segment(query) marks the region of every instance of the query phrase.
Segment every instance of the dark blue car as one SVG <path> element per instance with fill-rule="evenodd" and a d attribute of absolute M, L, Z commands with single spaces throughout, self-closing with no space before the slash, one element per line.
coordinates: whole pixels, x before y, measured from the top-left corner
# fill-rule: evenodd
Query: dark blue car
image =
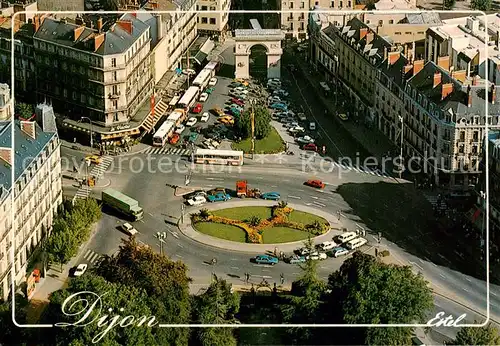
<path fill-rule="evenodd" d="M 255 258 L 255 263 L 260 264 L 265 264 L 274 265 L 278 263 L 280 261 L 276 258 L 268 255 L 257 255 Z"/>

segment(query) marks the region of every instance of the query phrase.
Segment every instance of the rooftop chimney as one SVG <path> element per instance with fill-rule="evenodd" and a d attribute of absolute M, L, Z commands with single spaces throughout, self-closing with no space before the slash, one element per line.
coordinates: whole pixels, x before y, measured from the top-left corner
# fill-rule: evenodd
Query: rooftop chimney
<path fill-rule="evenodd" d="M 360 28 L 360 37 L 359 39 L 361 40 L 366 36 L 368 32 L 368 28 Z"/>
<path fill-rule="evenodd" d="M 21 120 L 20 125 L 22 131 L 33 139 L 36 139 L 36 128 L 35 126 L 36 122 L 34 121 L 22 121 Z"/>
<path fill-rule="evenodd" d="M 392 52 L 388 53 L 388 62 L 389 66 L 392 65 L 397 62 L 400 56 L 400 52 L 398 51 L 394 52 Z"/>
<path fill-rule="evenodd" d="M 453 78 L 464 83 L 466 79 L 466 71 L 464 70 L 460 70 L 462 71 L 452 71 L 452 78 Z"/>
<path fill-rule="evenodd" d="M 387 47 L 384 47 L 384 60 L 387 59 L 388 51 Z"/>
<path fill-rule="evenodd" d="M 85 27 L 83 26 L 81 26 L 74 29 L 74 40 L 72 41 L 77 41 L 78 39 L 81 35 L 85 29 Z"/>
<path fill-rule="evenodd" d="M 418 61 L 414 61 L 413 66 L 413 75 L 416 75 L 423 69 L 424 65 L 424 61 L 422 60 L 416 60 Z"/>
<path fill-rule="evenodd" d="M 453 92 L 453 83 L 447 83 L 442 85 L 442 91 L 441 100 L 444 100 L 447 96 Z"/>
<path fill-rule="evenodd" d="M 494 84 L 491 87 L 491 102 L 494 106 L 495 103 L 496 97 L 496 88 Z"/>
<path fill-rule="evenodd" d="M 94 51 L 97 51 L 99 48 L 103 43 L 105 39 L 105 35 L 106 34 L 102 33 L 97 35 L 94 37 Z"/>
<path fill-rule="evenodd" d="M 371 43 L 374 39 L 374 33 L 371 31 L 369 31 L 366 35 L 366 40 L 367 44 Z"/>
<path fill-rule="evenodd" d="M 445 70 L 448 71 L 450 70 L 450 60 L 449 56 L 444 56 L 442 57 L 438 57 L 438 66 L 439 66 Z"/>
<path fill-rule="evenodd" d="M 85 24 L 83 18 L 79 16 L 77 16 L 75 20 L 75 24 L 79 25 L 83 25 Z"/>
<path fill-rule="evenodd" d="M 126 31 L 131 35 L 132 33 L 132 21 L 130 20 L 120 20 L 116 22 L 122 29 Z"/>
<path fill-rule="evenodd" d="M 40 17 L 38 14 L 34 16 L 33 19 L 34 32 L 36 33 L 39 29 L 40 25 Z"/>
<path fill-rule="evenodd" d="M 103 19 L 100 17 L 97 21 L 97 29 L 99 33 L 102 31 L 103 25 Z"/>
<path fill-rule="evenodd" d="M 440 84 L 441 82 L 441 74 L 440 72 L 436 72 L 434 73 L 433 82 L 433 88 L 434 88 Z"/>
<path fill-rule="evenodd" d="M 471 87 L 472 86 L 468 85 L 467 90 L 467 106 L 470 107 L 472 106 L 472 94 Z"/>
<path fill-rule="evenodd" d="M 8 165 L 12 166 L 11 149 L 11 148 L 4 147 L 0 147 L 0 160 L 2 160 L 8 164 Z"/>

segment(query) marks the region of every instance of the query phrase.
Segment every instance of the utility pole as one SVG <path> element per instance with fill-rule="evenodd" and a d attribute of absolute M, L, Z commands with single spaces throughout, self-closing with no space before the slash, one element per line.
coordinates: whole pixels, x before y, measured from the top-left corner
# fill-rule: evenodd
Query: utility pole
<path fill-rule="evenodd" d="M 400 121 L 401 121 L 401 131 L 400 136 L 401 140 L 400 147 L 400 161 L 399 178 L 401 179 L 404 166 L 403 161 L 403 142 L 404 124 L 404 120 L 402 116 L 398 116 Z"/>
<path fill-rule="evenodd" d="M 93 147 L 93 133 L 92 120 L 88 117 L 81 117 L 80 121 L 83 121 L 85 119 L 89 121 L 90 125 L 90 144 L 91 150 Z"/>
<path fill-rule="evenodd" d="M 184 217 L 185 205 L 183 204 L 181 204 L 181 223 L 184 223 Z"/>
<path fill-rule="evenodd" d="M 254 101 L 256 100 L 252 100 L 250 101 L 251 105 L 251 146 L 252 160 L 254 159 L 255 149 L 255 125 L 254 106 Z"/>
<path fill-rule="evenodd" d="M 190 86 L 190 75 L 189 70 L 190 66 L 189 55 L 189 49 L 188 47 L 187 54 L 187 85 L 188 89 Z"/>
<path fill-rule="evenodd" d="M 156 233 L 156 237 L 159 241 L 160 253 L 163 257 L 163 243 L 165 243 L 167 236 L 167 232 L 163 231 L 165 232 L 158 232 Z"/>

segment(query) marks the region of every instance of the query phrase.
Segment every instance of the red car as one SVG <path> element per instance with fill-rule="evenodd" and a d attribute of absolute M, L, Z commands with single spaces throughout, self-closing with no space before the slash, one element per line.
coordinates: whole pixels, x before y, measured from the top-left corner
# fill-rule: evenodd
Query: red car
<path fill-rule="evenodd" d="M 305 185 L 317 188 L 322 189 L 326 186 L 325 185 L 322 181 L 318 180 L 309 180 L 304 183 Z"/>
<path fill-rule="evenodd" d="M 176 145 L 180 138 L 180 135 L 176 133 L 174 133 L 170 139 L 169 141 L 171 143 L 169 144 Z"/>
<path fill-rule="evenodd" d="M 193 113 L 197 114 L 202 112 L 203 107 L 201 103 L 197 103 L 195 106 L 194 108 L 193 106 L 192 113 Z"/>
<path fill-rule="evenodd" d="M 318 148 L 316 144 L 312 143 L 308 143 L 303 146 L 303 150 L 312 151 L 317 152 L 318 150 Z"/>
<path fill-rule="evenodd" d="M 233 98 L 232 97 L 231 102 L 240 106 L 244 106 L 244 102 L 241 100 L 237 98 Z"/>

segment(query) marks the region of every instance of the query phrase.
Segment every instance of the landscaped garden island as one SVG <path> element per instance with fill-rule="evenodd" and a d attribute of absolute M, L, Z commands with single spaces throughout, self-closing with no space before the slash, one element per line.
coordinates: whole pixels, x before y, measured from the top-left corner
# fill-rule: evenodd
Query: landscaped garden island
<path fill-rule="evenodd" d="M 326 233 L 330 227 L 329 223 L 323 218 L 316 215 L 296 210 L 290 207 L 284 202 L 280 202 L 276 205 L 271 207 L 265 206 L 255 206 L 239 207 L 210 211 L 206 209 L 201 209 L 199 213 L 192 216 L 192 222 L 194 229 L 201 233 L 215 237 L 232 241 L 260 244 L 273 244 L 299 241 Z"/>

